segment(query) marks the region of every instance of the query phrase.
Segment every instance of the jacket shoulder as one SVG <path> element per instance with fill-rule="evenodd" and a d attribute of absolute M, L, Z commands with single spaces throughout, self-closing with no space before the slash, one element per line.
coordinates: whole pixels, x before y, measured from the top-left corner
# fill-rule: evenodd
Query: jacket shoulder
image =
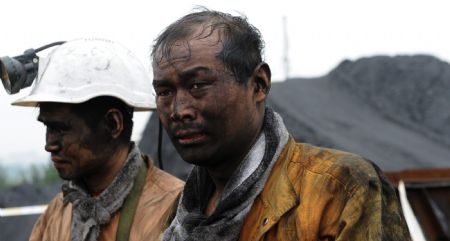
<path fill-rule="evenodd" d="M 133 227 L 130 236 L 130 241 L 135 240 L 159 240 L 159 236 L 167 226 L 173 218 L 183 186 L 184 182 L 154 166 L 152 162 L 149 158 L 145 158 L 148 165 L 148 170 L 146 178 L 146 182 L 144 186 L 133 222 Z"/>
<path fill-rule="evenodd" d="M 66 208 L 71 208 L 71 204 L 67 205 L 70 206 L 70 207 L 66 207 L 64 204 L 63 199 L 63 193 L 61 192 L 59 192 L 48 204 L 46 209 L 43 215 L 52 214 L 63 211 Z"/>
<path fill-rule="evenodd" d="M 147 156 L 145 156 L 145 161 L 148 166 L 148 170 L 146 180 L 142 196 L 148 197 L 145 199 L 154 199 L 156 196 L 159 199 L 165 199 L 170 202 L 178 198 L 184 186 L 184 182 L 176 177 L 160 169 L 154 165 L 152 160 Z"/>
<path fill-rule="evenodd" d="M 162 170 L 155 166 L 154 166 L 150 169 L 152 169 L 149 174 L 151 173 L 150 178 L 152 182 L 155 185 L 162 191 L 167 192 L 180 191 L 184 186 L 184 181 L 183 181 L 172 175 Z"/>
<path fill-rule="evenodd" d="M 34 226 L 29 239 L 31 241 L 54 240 L 70 240 L 70 228 L 71 220 L 72 208 L 71 204 L 64 205 L 62 192 L 59 192 L 49 203 L 46 209 L 42 215 L 38 219 Z"/>
<path fill-rule="evenodd" d="M 374 182 L 379 182 L 379 169 L 370 161 L 356 154 L 334 149 L 319 147 L 304 143 L 293 143 L 290 147 L 292 154 L 289 159 L 288 171 L 291 175 L 294 172 L 301 172 L 316 176 L 316 177 L 329 180 L 336 183 L 344 188 L 350 195 L 360 186 L 364 186 L 374 184 Z"/>

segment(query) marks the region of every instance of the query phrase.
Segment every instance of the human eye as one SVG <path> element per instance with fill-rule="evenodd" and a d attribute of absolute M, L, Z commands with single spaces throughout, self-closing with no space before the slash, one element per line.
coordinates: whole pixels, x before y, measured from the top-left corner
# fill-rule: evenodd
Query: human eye
<path fill-rule="evenodd" d="M 70 127 L 62 123 L 44 123 L 44 124 L 46 127 L 48 132 L 52 133 L 63 134 L 68 131 L 69 131 Z"/>
<path fill-rule="evenodd" d="M 167 81 L 154 81 L 153 85 L 155 91 L 156 97 L 164 97 L 168 96 L 173 95 L 174 91 L 174 87 Z"/>
<path fill-rule="evenodd" d="M 154 86 L 156 95 L 156 97 L 164 96 L 168 96 L 173 94 L 173 88 L 170 87 L 170 86 L 163 84 L 159 84 L 161 85 L 156 85 Z"/>
<path fill-rule="evenodd" d="M 196 92 L 205 91 L 211 86 L 211 82 L 202 80 L 194 80 L 191 85 L 190 88 L 191 92 Z"/>
<path fill-rule="evenodd" d="M 207 86 L 207 83 L 199 82 L 195 82 L 197 83 L 193 83 L 191 89 L 197 90 L 203 88 Z"/>
<path fill-rule="evenodd" d="M 189 90 L 193 97 L 198 98 L 203 96 L 207 93 L 210 86 L 211 86 L 210 83 L 202 81 L 196 81 L 192 83 Z"/>
<path fill-rule="evenodd" d="M 173 90 L 171 88 L 163 87 L 159 87 L 155 89 L 156 95 L 158 97 L 160 97 L 169 96 L 173 94 Z"/>

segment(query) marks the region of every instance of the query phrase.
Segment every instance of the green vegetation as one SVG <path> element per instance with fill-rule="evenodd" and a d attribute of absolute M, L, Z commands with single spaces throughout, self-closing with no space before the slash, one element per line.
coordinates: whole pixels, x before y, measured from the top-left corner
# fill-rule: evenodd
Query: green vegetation
<path fill-rule="evenodd" d="M 3 189 L 12 186 L 24 184 L 31 183 L 39 185 L 44 186 L 54 183 L 60 180 L 57 172 L 49 162 L 48 164 L 44 165 L 39 165 L 35 164 L 27 167 L 18 167 L 4 166 L 0 165 L 0 189 Z"/>
<path fill-rule="evenodd" d="M 0 167 L 0 189 L 2 189 L 10 185 L 9 180 L 9 179 L 6 174 L 5 168 L 1 166 Z"/>

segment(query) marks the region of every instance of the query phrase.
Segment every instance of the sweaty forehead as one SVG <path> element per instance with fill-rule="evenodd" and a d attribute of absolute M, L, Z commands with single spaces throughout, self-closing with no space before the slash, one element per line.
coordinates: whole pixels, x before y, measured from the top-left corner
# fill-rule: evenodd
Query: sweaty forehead
<path fill-rule="evenodd" d="M 184 62 L 198 59 L 200 58 L 205 59 L 215 60 L 217 55 L 221 52 L 223 48 L 222 43 L 219 32 L 217 30 L 213 31 L 206 29 L 202 29 L 199 26 L 189 37 L 182 39 L 177 40 L 171 44 L 163 47 L 158 48 L 155 54 L 154 64 L 153 62 L 154 67 L 163 68 L 166 66 L 174 64 L 180 62 Z"/>

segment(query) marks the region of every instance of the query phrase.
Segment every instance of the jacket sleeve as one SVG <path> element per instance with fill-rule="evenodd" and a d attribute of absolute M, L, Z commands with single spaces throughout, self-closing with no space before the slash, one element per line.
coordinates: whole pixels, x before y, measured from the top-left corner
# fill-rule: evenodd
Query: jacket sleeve
<path fill-rule="evenodd" d="M 64 206 L 62 199 L 62 193 L 59 193 L 48 205 L 45 211 L 38 219 L 33 228 L 30 236 L 29 241 L 41 241 L 54 240 L 63 241 L 70 240 L 71 209 L 71 205 Z"/>
<path fill-rule="evenodd" d="M 33 228 L 30 236 L 29 241 L 42 241 L 43 239 L 43 234 L 46 226 L 47 220 L 47 211 L 46 211 L 39 217 Z"/>
<path fill-rule="evenodd" d="M 341 229 L 335 241 L 345 241 L 349 240 L 358 241 L 392 241 L 407 241 L 411 240 L 401 208 L 397 197 L 395 191 L 382 174 L 378 167 L 374 166 L 377 173 L 378 178 L 372 178 L 358 186 L 357 186 L 345 205 L 341 215 L 340 221 Z"/>

